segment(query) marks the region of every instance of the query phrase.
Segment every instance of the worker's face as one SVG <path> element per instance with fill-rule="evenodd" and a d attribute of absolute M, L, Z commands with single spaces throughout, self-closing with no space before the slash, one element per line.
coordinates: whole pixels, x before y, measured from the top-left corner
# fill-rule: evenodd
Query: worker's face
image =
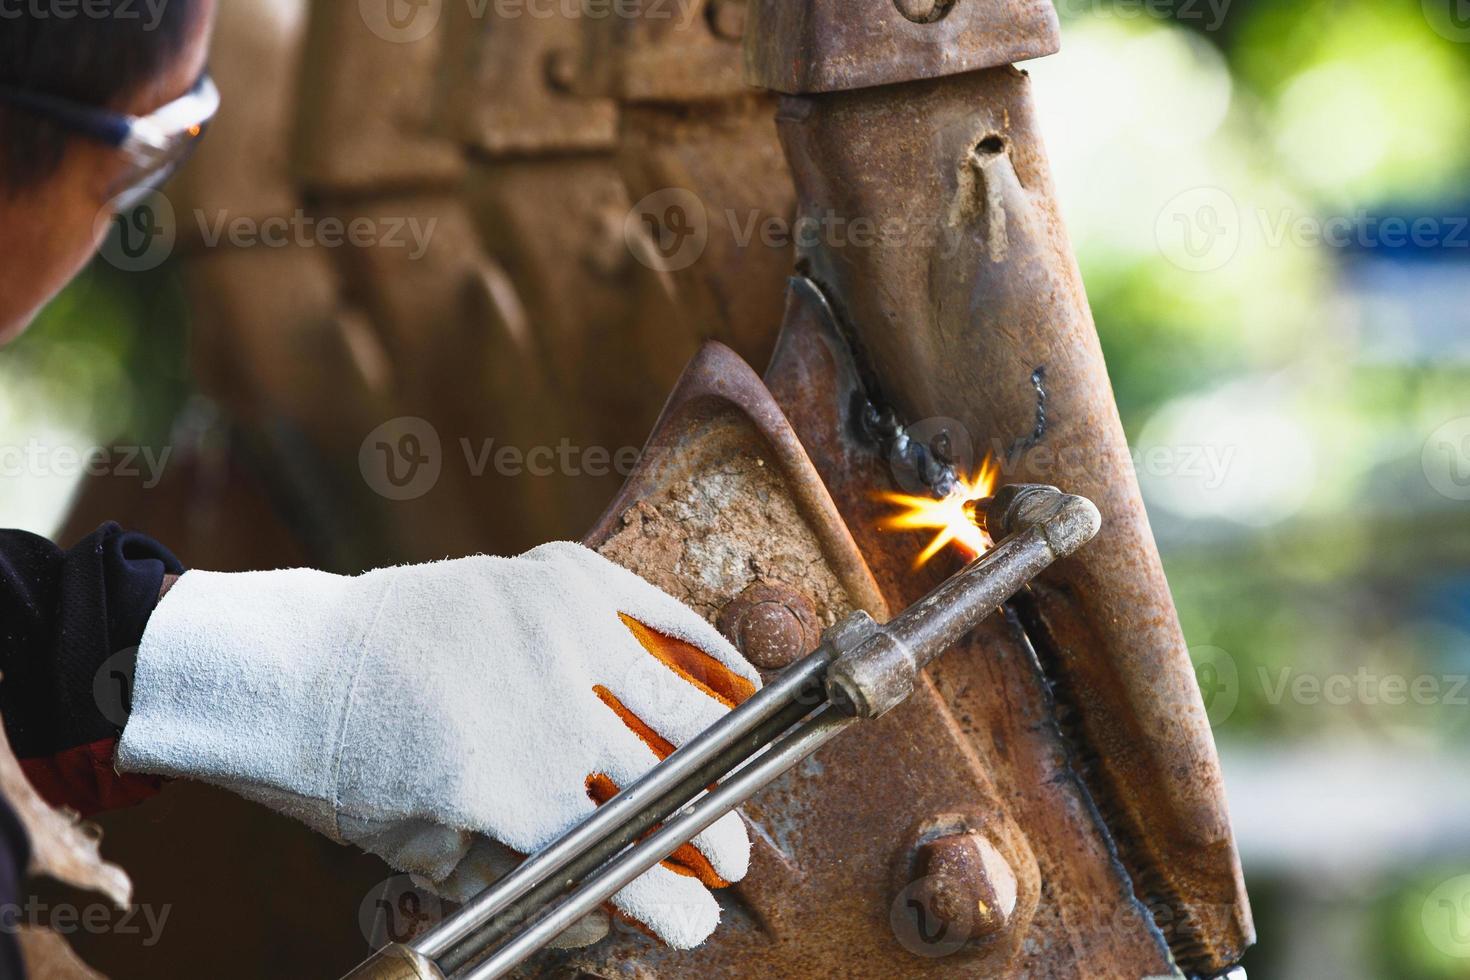
<path fill-rule="evenodd" d="M 111 223 L 98 219 L 127 163 L 118 151 L 86 139 L 72 138 L 60 166 L 46 181 L 12 197 L 0 196 L 0 309 L 0 346 L 17 337 L 41 310 L 91 259 Z M 135 115 L 145 115 L 186 94 L 198 80 L 206 64 L 215 0 L 204 1 L 184 47 L 166 70 L 116 108 Z"/>

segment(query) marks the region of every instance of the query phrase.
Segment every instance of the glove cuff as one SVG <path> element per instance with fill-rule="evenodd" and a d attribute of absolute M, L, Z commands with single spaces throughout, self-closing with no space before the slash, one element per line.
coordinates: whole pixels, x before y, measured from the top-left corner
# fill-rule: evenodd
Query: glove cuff
<path fill-rule="evenodd" d="M 225 574 L 193 571 L 180 578 L 150 618 L 139 650 L 131 712 L 116 755 L 118 769 L 209 781 L 286 812 L 340 841 L 336 817 L 339 759 L 354 685 L 375 620 L 397 571 L 389 569 L 350 578 L 309 570 Z"/>

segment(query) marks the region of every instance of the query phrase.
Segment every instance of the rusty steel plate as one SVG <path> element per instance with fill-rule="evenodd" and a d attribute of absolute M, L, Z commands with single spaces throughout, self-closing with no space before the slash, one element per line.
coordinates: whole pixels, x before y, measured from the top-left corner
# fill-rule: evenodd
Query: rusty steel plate
<path fill-rule="evenodd" d="M 841 91 L 958 74 L 1054 54 L 1060 47 L 1058 19 L 1051 0 L 805 0 L 749 0 L 744 76 L 748 84 L 789 94 Z"/>

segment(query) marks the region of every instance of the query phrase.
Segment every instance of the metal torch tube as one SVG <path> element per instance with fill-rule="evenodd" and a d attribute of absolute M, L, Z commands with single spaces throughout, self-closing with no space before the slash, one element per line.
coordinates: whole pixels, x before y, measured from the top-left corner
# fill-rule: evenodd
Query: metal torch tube
<path fill-rule="evenodd" d="M 764 748 L 813 711 L 816 704 L 793 702 L 783 710 L 746 735 L 735 740 L 717 756 L 695 771 L 673 791 L 579 855 L 554 876 L 535 883 L 522 896 L 491 915 L 465 939 L 436 958 L 439 966 L 447 975 L 482 955 L 485 950 L 528 922 L 631 842 L 675 812 Z"/>
<path fill-rule="evenodd" d="M 561 874 L 570 888 L 574 877 L 562 874 L 580 857 L 599 850 L 604 858 L 619 850 L 697 794 L 713 777 L 703 771 L 712 760 L 799 700 L 821 678 L 833 653 L 825 644 L 700 735 L 670 755 L 664 762 L 614 797 L 583 822 L 525 862 L 412 943 L 414 951 L 438 961 L 542 882 Z M 686 797 L 669 800 L 682 787 L 691 787 Z"/>
<path fill-rule="evenodd" d="M 987 503 L 984 516 L 993 534 L 1003 535 L 997 546 L 883 627 L 857 613 L 828 633 L 821 647 L 599 809 L 593 815 L 412 944 L 412 951 L 435 961 L 448 974 L 527 921 L 534 923 L 464 975 L 462 980 L 481 980 L 501 976 L 637 877 L 856 720 L 878 717 L 911 695 L 919 671 L 1059 557 L 1072 553 L 1096 533 L 1100 519 L 1091 503 L 1048 487 L 1007 487 Z M 823 685 L 831 704 L 787 734 L 780 735 L 820 704 Z M 537 912 L 576 887 L 563 903 L 536 919 Z M 685 806 L 717 779 L 721 783 L 692 805 Z M 633 847 L 627 846 L 661 822 L 663 826 Z"/>
<path fill-rule="evenodd" d="M 1101 521 L 1095 507 L 1083 498 L 1064 494 L 1052 487 L 1020 486 L 1003 488 L 988 504 L 987 527 L 1005 534 L 992 549 L 905 610 L 856 649 L 840 657 L 827 671 L 825 683 L 832 702 L 863 718 L 878 718 L 905 701 L 913 693 L 920 671 L 1059 558 L 1071 553 L 1094 536 Z"/>
<path fill-rule="evenodd" d="M 667 821 L 662 828 L 605 866 L 581 885 L 566 901 L 474 967 L 455 975 L 455 980 L 492 980 L 502 977 L 580 919 L 687 842 L 859 720 L 828 706 L 793 732 L 771 744 L 767 750 L 700 799 Z"/>

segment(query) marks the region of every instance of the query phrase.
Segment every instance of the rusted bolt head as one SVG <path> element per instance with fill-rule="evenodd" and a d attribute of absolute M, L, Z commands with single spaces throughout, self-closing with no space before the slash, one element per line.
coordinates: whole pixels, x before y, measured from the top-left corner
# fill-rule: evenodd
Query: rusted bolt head
<path fill-rule="evenodd" d="M 785 586 L 755 583 L 726 605 L 719 614 L 717 626 L 722 633 L 752 664 L 763 670 L 782 670 L 818 645 L 820 641 L 820 630 L 812 604 L 805 596 Z"/>
<path fill-rule="evenodd" d="M 548 52 L 545 57 L 544 68 L 548 85 L 555 91 L 563 93 L 570 92 L 576 79 L 578 67 L 575 54 L 571 48 L 557 48 Z"/>
<path fill-rule="evenodd" d="M 706 12 L 711 30 L 715 35 L 723 40 L 732 41 L 739 41 L 744 35 L 746 19 L 746 0 L 711 0 Z"/>
<path fill-rule="evenodd" d="M 963 832 L 939 837 L 920 845 L 915 855 L 916 881 L 912 896 L 935 921 L 950 931 L 950 936 L 961 937 L 969 944 L 985 944 L 1003 934 L 1008 928 L 1017 904 L 1017 877 L 1000 852 L 981 833 Z"/>
<path fill-rule="evenodd" d="M 940 19 L 948 13 L 953 4 L 954 0 L 894 0 L 896 7 L 903 16 L 909 20 L 918 23 L 931 23 Z"/>

